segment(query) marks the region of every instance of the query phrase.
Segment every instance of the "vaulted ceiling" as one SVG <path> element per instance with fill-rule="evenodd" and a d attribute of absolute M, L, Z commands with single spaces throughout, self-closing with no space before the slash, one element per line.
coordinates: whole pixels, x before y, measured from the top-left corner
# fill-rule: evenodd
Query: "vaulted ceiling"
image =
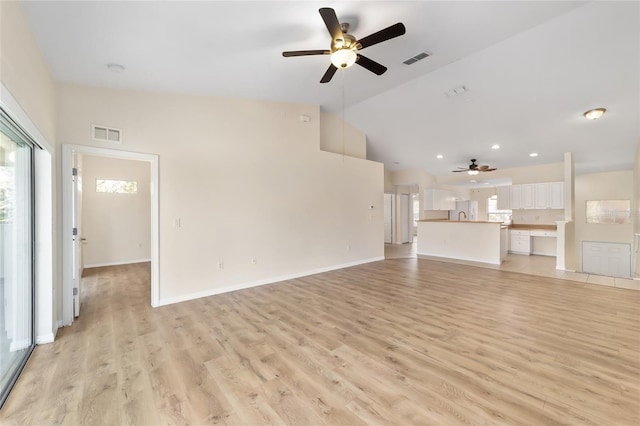
<path fill-rule="evenodd" d="M 92 86 L 213 95 L 317 104 L 338 114 L 367 133 L 369 159 L 383 162 L 388 170 L 422 168 L 435 175 L 444 175 L 476 158 L 482 163 L 503 169 L 562 161 L 564 152 L 574 152 L 577 173 L 631 169 L 640 134 L 640 10 L 638 2 L 413 1 L 282 2 L 267 1 L 157 2 L 71 1 L 24 1 L 30 25 L 57 81 Z M 400 21 L 408 28 L 405 35 L 368 48 L 363 54 L 389 67 L 386 73 L 379 77 L 358 66 L 338 71 L 329 84 L 318 83 L 329 63 L 328 56 L 283 58 L 282 50 L 329 49 L 330 37 L 318 12 L 319 7 L 334 7 L 340 21 L 351 23 L 350 32 L 360 38 Z M 595 107 L 606 107 L 607 113 L 597 121 L 586 120 L 581 113 Z M 403 61 L 425 50 L 431 56 L 410 66 Z M 109 63 L 122 64 L 125 72 L 115 73 L 106 68 Z M 451 96 L 451 90 L 463 86 L 467 91 Z"/>

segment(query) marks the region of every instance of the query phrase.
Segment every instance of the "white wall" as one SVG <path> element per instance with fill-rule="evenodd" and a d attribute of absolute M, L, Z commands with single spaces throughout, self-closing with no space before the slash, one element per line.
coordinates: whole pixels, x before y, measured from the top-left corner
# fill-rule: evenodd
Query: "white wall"
<path fill-rule="evenodd" d="M 586 200 L 633 200 L 633 171 L 619 171 L 612 172 L 575 175 L 575 241 L 576 247 L 580 252 L 578 267 L 582 266 L 581 249 L 582 241 L 594 241 L 633 244 L 633 224 L 586 224 Z"/>
<path fill-rule="evenodd" d="M 36 342 L 43 343 L 53 340 L 61 313 L 61 272 L 59 252 L 60 242 L 58 238 L 56 191 L 54 183 L 57 171 L 54 144 L 56 115 L 55 104 L 55 87 L 51 74 L 28 25 L 20 2 L 0 1 L 0 77 L 2 93 L 1 103 L 10 109 L 11 116 L 28 131 L 44 149 L 35 151 L 36 237 Z"/>
<path fill-rule="evenodd" d="M 299 274 L 383 258 L 383 164 L 320 151 L 320 111 L 318 106 L 209 97 L 147 93 L 60 85 L 58 89 L 58 141 L 158 154 L 160 178 L 160 303 L 167 303 Z M 92 122 L 123 129 L 123 145 L 106 145 L 90 140 L 89 132 Z M 308 124 L 299 120 L 300 115 L 310 116 Z M 180 218 L 181 228 L 174 227 L 174 220 Z"/>
<path fill-rule="evenodd" d="M 150 244 L 151 215 L 150 182 L 150 165 L 146 162 L 100 157 L 84 155 L 81 173 L 83 182 L 82 223 L 82 237 L 87 239 L 83 244 L 84 267 L 91 267 L 149 261 L 151 257 Z M 131 181 L 136 181 L 138 190 L 137 194 L 96 193 L 96 179 L 109 179 Z"/>
<path fill-rule="evenodd" d="M 350 124 L 342 120 L 338 115 L 321 109 L 320 118 L 320 149 L 324 151 L 331 152 L 342 155 L 350 156 L 363 159 L 366 159 L 366 135 L 361 131 Z"/>
<path fill-rule="evenodd" d="M 632 247 L 632 250 L 635 250 L 635 258 L 633 259 L 635 263 L 633 271 L 636 278 L 640 278 L 640 143 L 639 141 L 636 150 L 633 178 L 634 192 L 633 211 L 632 218 L 634 225 L 634 235 L 635 233 L 634 241 L 635 247 Z"/>

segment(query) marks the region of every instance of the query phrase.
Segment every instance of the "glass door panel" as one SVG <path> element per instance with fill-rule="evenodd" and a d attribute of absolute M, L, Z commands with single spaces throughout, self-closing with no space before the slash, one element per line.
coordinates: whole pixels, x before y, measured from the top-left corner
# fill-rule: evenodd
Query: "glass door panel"
<path fill-rule="evenodd" d="M 16 129 L 2 117 L 0 117 L 0 181 L 0 405 L 4 401 L 34 347 L 33 318 L 33 223 L 32 146 L 24 140 Z"/>

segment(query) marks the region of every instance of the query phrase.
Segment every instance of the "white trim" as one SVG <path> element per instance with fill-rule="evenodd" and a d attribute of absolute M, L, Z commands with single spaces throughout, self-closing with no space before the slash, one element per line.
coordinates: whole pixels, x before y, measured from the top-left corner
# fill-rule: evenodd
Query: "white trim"
<path fill-rule="evenodd" d="M 101 263 L 92 264 L 84 265 L 84 269 L 91 268 L 113 266 L 132 264 L 140 263 L 151 262 L 151 261 L 150 257 L 149 259 L 145 259 L 126 261 L 120 261 Z"/>
<path fill-rule="evenodd" d="M 481 264 L 497 265 L 501 265 L 501 262 L 489 262 L 470 258 L 462 257 L 455 257 L 457 258 L 439 256 L 435 254 L 421 253 L 416 253 L 416 257 L 429 260 L 448 261 L 455 263 L 455 261 L 466 261 Z M 516 252 L 509 252 L 515 254 L 519 254 Z"/>
<path fill-rule="evenodd" d="M 37 127 L 22 108 L 20 104 L 12 95 L 6 86 L 0 81 L 0 105 L 8 112 L 12 119 L 16 121 L 42 148 L 51 153 L 54 153 L 54 148 L 41 133 Z"/>
<path fill-rule="evenodd" d="M 158 307 L 172 304 L 201 298 L 229 292 L 275 283 L 321 273 L 355 266 L 368 263 L 385 260 L 384 257 L 376 257 L 333 266 L 325 267 L 307 271 L 259 280 L 222 287 L 184 295 L 160 299 Z"/>
<path fill-rule="evenodd" d="M 35 293 L 34 297 L 35 335 L 36 341 L 55 334 L 58 327 L 54 327 L 54 318 L 53 293 L 57 283 L 54 276 L 53 259 L 54 248 L 53 201 L 53 166 L 55 150 L 43 135 L 5 85 L 0 80 L 0 105 L 11 118 L 27 132 L 42 149 L 34 148 L 34 152 L 35 220 Z"/>
<path fill-rule="evenodd" d="M 73 321 L 73 288 L 72 253 L 73 247 L 71 239 L 64 237 L 71 235 L 72 223 L 72 213 L 70 209 L 72 193 L 72 180 L 64 178 L 65 174 L 71 171 L 72 163 L 72 154 L 76 153 L 96 156 L 150 162 L 151 221 L 151 307 L 159 306 L 159 219 L 159 159 L 158 155 L 103 148 L 82 145 L 62 144 L 62 168 L 61 172 L 62 180 L 62 221 L 63 269 L 62 298 L 63 306 L 62 319 L 64 325 L 70 325 Z"/>
<path fill-rule="evenodd" d="M 36 341 L 35 342 L 37 345 L 46 344 L 54 342 L 55 337 L 55 333 L 48 333 L 50 334 L 41 335 L 36 337 Z"/>

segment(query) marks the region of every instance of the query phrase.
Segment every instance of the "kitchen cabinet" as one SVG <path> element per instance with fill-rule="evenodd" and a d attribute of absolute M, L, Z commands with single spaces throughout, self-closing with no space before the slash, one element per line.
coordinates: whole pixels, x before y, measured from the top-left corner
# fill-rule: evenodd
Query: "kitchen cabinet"
<path fill-rule="evenodd" d="M 535 184 L 523 184 L 521 185 L 512 185 L 510 188 L 510 204 L 511 210 L 524 209 L 535 209 Z"/>
<path fill-rule="evenodd" d="M 522 209 L 522 185 L 511 185 L 510 188 L 510 209 L 513 210 Z"/>
<path fill-rule="evenodd" d="M 531 235 L 530 231 L 526 230 L 511 230 L 510 251 L 515 254 L 531 255 Z"/>
<path fill-rule="evenodd" d="M 564 182 L 551 182 L 549 185 L 549 209 L 564 209 Z"/>
<path fill-rule="evenodd" d="M 548 183 L 541 183 L 535 184 L 535 209 L 564 209 L 564 198 L 563 196 L 564 182 L 550 182 Z"/>
<path fill-rule="evenodd" d="M 425 189 L 424 192 L 424 205 L 423 210 L 456 210 L 456 194 L 452 191 L 445 190 L 439 189 Z"/>
<path fill-rule="evenodd" d="M 511 186 L 506 185 L 504 186 L 500 186 L 496 187 L 497 203 L 497 210 L 511 210 Z"/>

